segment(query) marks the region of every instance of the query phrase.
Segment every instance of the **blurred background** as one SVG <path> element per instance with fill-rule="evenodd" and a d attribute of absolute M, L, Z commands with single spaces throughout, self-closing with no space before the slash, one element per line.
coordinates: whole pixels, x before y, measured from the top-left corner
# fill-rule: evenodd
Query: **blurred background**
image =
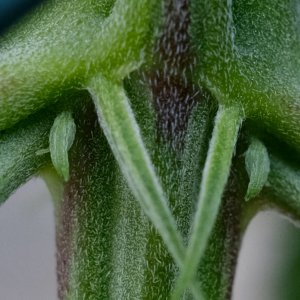
<path fill-rule="evenodd" d="M 55 234 L 54 213 L 49 193 L 44 182 L 40 179 L 33 179 L 25 185 L 17 190 L 0 208 L 0 284 L 1 300 L 57 300 L 56 289 Z"/>
<path fill-rule="evenodd" d="M 0 209 L 0 288 L 2 300 L 57 300 L 56 290 L 55 259 L 55 235 L 54 214 L 49 192 L 41 179 L 33 179 L 17 191 Z M 300 300 L 300 269 L 298 265 L 300 261 L 300 231 L 292 224 L 275 213 L 270 211 L 260 213 L 252 222 L 249 227 L 243 245 L 239 260 L 233 300 Z"/>

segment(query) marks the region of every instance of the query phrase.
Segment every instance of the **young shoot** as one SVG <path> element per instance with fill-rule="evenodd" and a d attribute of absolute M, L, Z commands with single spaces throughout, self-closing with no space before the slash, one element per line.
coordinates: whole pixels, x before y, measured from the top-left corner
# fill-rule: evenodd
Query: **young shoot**
<path fill-rule="evenodd" d="M 267 150 L 263 143 L 257 139 L 253 138 L 246 153 L 245 158 L 245 162 L 246 168 L 249 178 L 249 182 L 247 192 L 245 198 L 246 202 L 252 198 L 256 197 L 260 192 L 266 183 L 268 178 L 268 175 L 270 171 L 270 162 Z"/>
<path fill-rule="evenodd" d="M 76 126 L 70 112 L 63 112 L 58 115 L 54 121 L 53 125 L 50 132 L 49 141 L 49 146 L 51 158 L 53 165 L 58 173 L 65 181 L 69 181 L 69 167 L 68 152 L 72 145 L 75 137 L 76 130 Z"/>

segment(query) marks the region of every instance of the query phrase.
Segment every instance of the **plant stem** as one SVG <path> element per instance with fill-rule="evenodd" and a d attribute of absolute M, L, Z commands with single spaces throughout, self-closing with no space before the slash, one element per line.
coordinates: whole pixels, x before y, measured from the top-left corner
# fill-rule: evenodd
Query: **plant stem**
<path fill-rule="evenodd" d="M 148 299 L 169 298 L 177 268 L 170 256 L 164 242 L 151 224 L 127 186 L 126 181 L 119 170 L 104 136 L 93 113 L 93 109 L 89 106 L 88 110 L 84 107 L 80 110 L 81 118 L 74 116 L 77 127 L 77 132 L 74 145 L 70 151 L 70 165 L 71 169 L 70 180 L 65 186 L 64 199 L 57 214 L 61 218 L 57 226 L 58 262 L 59 294 L 61 299 L 81 299 L 85 297 L 96 300 L 100 295 L 101 299 Z"/>
<path fill-rule="evenodd" d="M 154 170 L 148 154 L 141 137 L 140 132 L 127 98 L 121 85 L 107 81 L 103 78 L 99 77 L 91 81 L 90 86 L 90 91 L 94 100 L 102 127 L 124 175 L 137 199 L 139 199 L 144 211 L 148 216 L 159 231 L 168 246 L 171 253 L 177 262 L 183 262 L 184 252 L 183 242 L 180 235 L 176 228 L 176 223 L 172 216 L 165 197 L 164 193 Z"/>
<path fill-rule="evenodd" d="M 70 181 L 65 184 L 63 201 L 57 206 L 59 219 L 57 225 L 57 270 L 59 287 L 58 291 L 60 299 L 97 299 L 100 294 L 102 299 L 109 299 L 110 289 L 112 250 L 112 236 L 115 219 L 115 212 L 118 208 L 115 198 L 116 164 L 105 138 L 100 129 L 91 103 L 85 102 L 74 117 L 77 128 L 77 134 L 73 146 L 70 151 Z"/>
<path fill-rule="evenodd" d="M 6 200 L 13 191 L 37 173 L 39 169 L 50 163 L 50 158 L 49 154 L 37 155 L 37 151 L 47 148 L 49 145 L 49 141 L 48 137 L 55 115 L 53 112 L 47 112 L 43 111 L 32 116 L 5 132 L 1 132 L 0 137 L 0 204 Z"/>
<path fill-rule="evenodd" d="M 230 169 L 232 156 L 234 151 L 242 117 L 239 107 L 235 108 L 225 108 L 221 107 L 217 115 L 214 129 L 208 152 L 208 154 L 204 168 L 201 184 L 199 197 L 190 239 L 188 246 L 184 265 L 180 275 L 178 281 L 174 294 L 174 299 L 179 299 L 182 293 L 196 272 L 198 265 L 207 245 L 208 240 L 216 219 L 219 209 L 224 188 L 228 178 Z"/>
<path fill-rule="evenodd" d="M 221 300 L 227 300 L 231 299 L 232 290 L 239 249 L 243 235 L 242 226 L 242 214 L 245 204 L 244 197 L 247 185 L 241 184 L 241 178 L 239 170 L 234 166 L 223 195 L 221 207 L 213 230 L 208 241 L 207 247 L 202 257 L 198 271 L 198 277 L 206 299 Z"/>
<path fill-rule="evenodd" d="M 270 151 L 270 159 L 271 165 L 270 172 L 266 186 L 263 193 L 260 197 L 264 206 L 269 206 L 274 207 L 282 211 L 286 215 L 290 216 L 293 220 L 299 221 L 300 217 L 300 180 L 299 161 L 295 160 L 291 161 L 281 156 L 277 153 Z"/>
<path fill-rule="evenodd" d="M 9 33 L 2 41 L 0 51 L 0 99 L 0 130 L 10 127 L 20 120 L 49 104 L 53 103 L 83 88 L 88 80 L 95 74 L 101 73 L 120 81 L 144 62 L 147 50 L 153 39 L 153 19 L 157 11 L 159 1 L 134 0 L 125 3 L 120 0 L 115 1 L 111 0 L 101 4 L 97 1 L 89 0 L 85 1 L 74 0 L 71 6 L 68 0 L 46 3 L 21 27 Z M 111 13 L 107 17 L 107 10 L 111 9 Z"/>

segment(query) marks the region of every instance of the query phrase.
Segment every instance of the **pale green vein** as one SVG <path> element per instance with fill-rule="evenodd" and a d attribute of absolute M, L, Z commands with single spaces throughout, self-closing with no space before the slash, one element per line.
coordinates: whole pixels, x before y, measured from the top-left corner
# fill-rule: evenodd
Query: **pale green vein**
<path fill-rule="evenodd" d="M 116 83 L 109 81 L 99 75 L 89 83 L 89 89 L 95 104 L 101 125 L 115 156 L 126 179 L 133 193 L 143 209 L 145 213 L 150 219 L 162 237 L 170 252 L 179 266 L 182 267 L 185 255 L 185 249 L 183 245 L 183 241 L 177 228 L 175 220 L 168 206 L 166 198 L 147 151 L 142 140 L 139 127 L 136 121 L 121 83 Z M 201 299 L 199 290 L 194 284 L 192 288 L 195 299 Z"/>
<path fill-rule="evenodd" d="M 234 152 L 239 129 L 242 121 L 242 114 L 240 108 L 233 107 L 229 108 L 220 107 L 216 117 L 214 129 L 210 143 L 207 157 L 204 168 L 198 201 L 198 206 L 195 215 L 189 244 L 186 253 L 185 261 L 173 294 L 173 299 L 180 299 L 181 295 L 190 282 L 194 277 L 208 242 L 209 237 L 215 223 L 219 209 L 223 192 L 229 175 L 232 157 Z"/>
<path fill-rule="evenodd" d="M 76 130 L 76 126 L 70 112 L 61 112 L 56 118 L 51 129 L 49 139 L 49 146 L 51 158 L 53 165 L 60 176 L 67 182 L 69 178 L 69 167 L 68 152 L 72 145 L 75 137 Z"/>
<path fill-rule="evenodd" d="M 245 158 L 245 163 L 247 172 L 249 176 L 249 182 L 247 191 L 245 199 L 247 201 L 257 196 L 260 192 L 266 183 L 268 178 L 268 175 L 270 171 L 270 162 L 268 152 L 264 144 L 257 139 L 253 138 L 246 153 Z"/>

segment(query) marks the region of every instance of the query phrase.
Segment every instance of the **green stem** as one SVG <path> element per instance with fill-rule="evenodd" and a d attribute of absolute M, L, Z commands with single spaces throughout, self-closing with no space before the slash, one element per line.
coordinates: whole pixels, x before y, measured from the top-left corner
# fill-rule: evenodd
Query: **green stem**
<path fill-rule="evenodd" d="M 299 223 L 300 217 L 300 171 L 298 156 L 295 152 L 285 149 L 284 153 L 279 153 L 277 148 L 272 148 L 272 143 L 268 148 L 270 163 L 270 170 L 267 181 L 261 193 L 249 203 L 245 207 L 242 226 L 244 231 L 245 230 L 249 222 L 260 210 L 273 209 L 277 210 L 284 215 Z"/>
<path fill-rule="evenodd" d="M 295 160 L 292 164 L 287 160 L 271 152 L 270 155 L 270 172 L 268 177 L 268 181 L 265 189 L 265 193 L 261 197 L 267 197 L 269 203 L 279 208 L 296 220 L 300 220 L 300 177 L 299 164 L 295 163 Z"/>
<path fill-rule="evenodd" d="M 89 90 L 94 100 L 102 127 L 114 154 L 127 181 L 135 197 L 139 200 L 145 214 L 149 217 L 153 224 L 157 229 L 173 257 L 180 267 L 183 265 L 185 251 L 182 238 L 177 228 L 175 219 L 172 215 L 165 196 L 150 159 L 141 137 L 138 126 L 123 89 L 122 85 L 108 81 L 104 78 L 99 76 L 94 78 L 89 85 Z M 197 299 L 200 293 L 199 289 L 194 284 L 192 289 Z"/>
<path fill-rule="evenodd" d="M 191 30 L 192 40 L 197 49 L 197 55 L 199 59 L 199 63 L 195 66 L 198 72 L 196 73 L 201 81 L 221 104 L 236 103 L 234 98 L 229 98 L 232 84 L 228 84 L 228 79 L 232 79 L 231 73 L 235 65 L 235 60 L 234 30 L 233 21 L 232 0 L 195 0 L 191 2 Z"/>
<path fill-rule="evenodd" d="M 144 62 L 147 51 L 153 40 L 153 22 L 157 22 L 159 18 L 159 7 L 160 1 L 156 0 L 149 1 L 147 0 L 132 0 L 126 4 L 121 0 L 117 0 L 110 16 L 102 24 L 100 32 L 96 34 L 92 43 L 89 47 L 90 51 L 86 57 L 89 64 L 92 68 L 92 72 L 97 73 L 102 72 L 102 74 L 115 80 L 121 80 L 131 72 L 136 69 Z M 91 73 L 88 73 L 88 79 L 91 78 Z M 92 62 L 90 57 L 95 58 Z"/>
<path fill-rule="evenodd" d="M 163 191 L 151 163 L 150 158 L 145 147 L 136 122 L 121 84 L 115 84 L 106 80 L 101 77 L 93 79 L 90 83 L 90 90 L 98 112 L 100 122 L 114 154 L 132 190 L 136 197 L 140 202 L 145 212 L 159 231 L 169 248 L 176 261 L 182 261 L 184 256 L 184 249 L 182 239 L 179 234 L 176 227 L 176 223 L 172 216 Z"/>
<path fill-rule="evenodd" d="M 7 199 L 12 192 L 31 177 L 37 173 L 39 169 L 50 162 L 50 158 L 49 154 L 37 155 L 36 152 L 49 146 L 49 134 L 54 118 L 54 114 L 42 112 L 25 120 L 16 126 L 4 132 L 0 133 L 0 204 Z"/>
<path fill-rule="evenodd" d="M 241 226 L 244 207 L 246 203 L 244 199 L 246 185 L 242 184 L 241 174 L 237 165 L 238 157 L 233 164 L 231 173 L 223 195 L 219 213 L 215 223 L 214 229 L 210 235 L 208 243 L 200 263 L 198 271 L 198 277 L 206 299 L 220 300 L 231 299 L 232 290 L 234 279 L 236 265 L 243 232 Z"/>
<path fill-rule="evenodd" d="M 57 228 L 57 262 L 58 292 L 60 300 L 73 299 L 110 299 L 111 292 L 110 285 L 113 267 L 112 262 L 114 228 L 115 220 L 119 208 L 118 201 L 115 201 L 117 181 L 116 174 L 117 167 L 113 156 L 97 121 L 92 103 L 89 101 L 81 106 L 73 115 L 77 126 L 77 132 L 73 147 L 70 150 L 69 158 L 70 164 L 70 179 L 64 186 L 63 200 L 56 206 L 58 219 Z"/>
<path fill-rule="evenodd" d="M 232 156 L 234 151 L 238 134 L 242 119 L 240 108 L 225 108 L 221 107 L 218 112 L 212 137 L 210 144 L 201 182 L 200 193 L 198 200 L 198 204 L 192 229 L 190 241 L 187 250 L 184 264 L 177 283 L 174 293 L 174 299 L 179 299 L 182 293 L 196 273 L 200 260 L 206 248 L 208 240 L 214 225 L 219 209 L 224 188 L 228 179 L 231 163 Z"/>
<path fill-rule="evenodd" d="M 88 5 L 85 1 L 73 0 L 71 6 L 69 1 L 50 1 L 41 7 L 33 14 L 28 16 L 17 28 L 6 35 L 1 42 L 0 55 L 0 130 L 7 128 L 48 104 L 52 103 L 64 97 L 66 93 L 70 93 L 70 88 L 80 87 L 80 79 L 85 72 L 83 48 L 87 49 L 92 37 L 91 29 L 100 26 L 103 19 L 101 12 L 98 17 L 95 12 L 99 7 L 90 0 Z"/>
<path fill-rule="evenodd" d="M 152 288 L 152 282 L 147 281 L 147 270 L 151 268 L 151 263 L 147 258 L 147 247 L 149 242 L 148 237 L 151 226 L 147 218 L 143 213 L 139 204 L 135 199 L 130 190 L 125 179 L 122 175 L 120 170 L 117 170 L 117 178 L 119 179 L 116 183 L 116 188 L 114 200 L 116 204 L 112 217 L 115 221 L 115 226 L 112 233 L 111 264 L 111 279 L 110 288 L 111 292 L 110 299 L 143 299 L 144 293 L 150 298 L 156 298 Z M 158 282 L 161 291 L 164 289 L 165 282 Z M 160 255 L 158 250 L 155 255 Z"/>
<path fill-rule="evenodd" d="M 118 0 L 111 9 L 113 1 L 108 1 L 104 4 L 91 0 L 87 1 L 73 0 L 72 5 L 67 1 L 48 3 L 40 9 L 23 24 L 24 28 L 12 32 L 1 41 L 0 56 L 0 130 L 7 128 L 48 104 L 59 100 L 64 96 L 80 89 L 92 75 L 101 72 L 116 79 L 122 79 L 145 60 L 146 50 L 153 38 L 153 27 L 151 23 L 156 12 L 158 1 L 136 0 L 124 3 L 122 0 Z M 108 17 L 107 10 L 112 10 Z"/>

